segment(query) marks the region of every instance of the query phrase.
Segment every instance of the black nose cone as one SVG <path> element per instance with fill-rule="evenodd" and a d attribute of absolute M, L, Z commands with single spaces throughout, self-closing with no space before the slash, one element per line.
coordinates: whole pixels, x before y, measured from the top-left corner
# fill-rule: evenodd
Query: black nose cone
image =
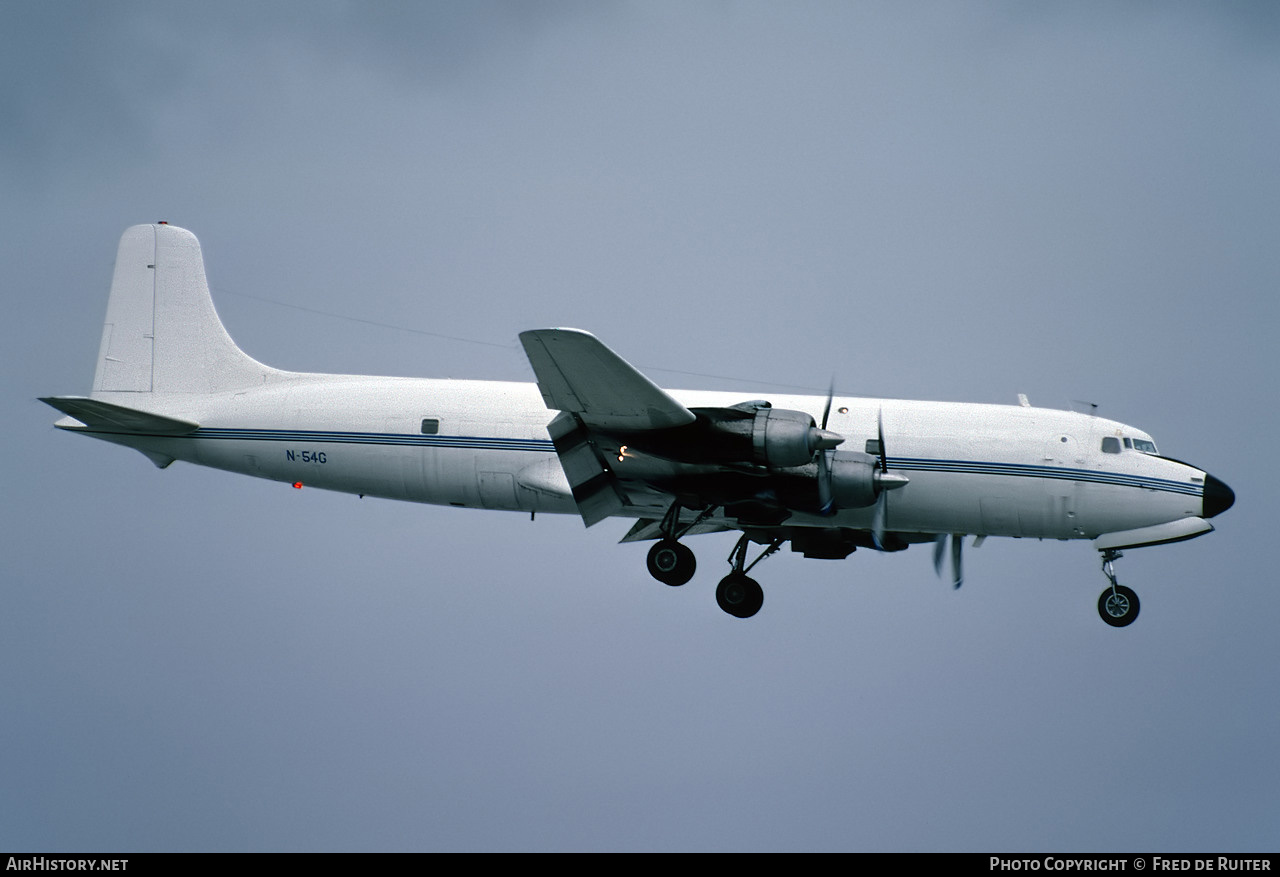
<path fill-rule="evenodd" d="M 1203 496 L 1203 516 L 1207 518 L 1216 516 L 1230 508 L 1235 500 L 1235 495 L 1229 486 L 1206 472 Z"/>

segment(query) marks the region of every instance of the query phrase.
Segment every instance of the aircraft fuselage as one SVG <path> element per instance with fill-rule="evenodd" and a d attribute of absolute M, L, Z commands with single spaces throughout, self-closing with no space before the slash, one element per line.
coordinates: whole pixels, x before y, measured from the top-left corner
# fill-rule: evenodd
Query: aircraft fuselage
<path fill-rule="evenodd" d="M 530 512 L 573 513 L 577 510 L 546 430 L 550 416 L 534 384 L 525 383 L 301 374 L 266 387 L 200 397 L 152 397 L 149 411 L 195 420 L 201 427 L 189 435 L 173 436 L 79 430 L 156 455 L 262 478 L 363 495 L 433 504 Z M 1107 419 L 1075 412 L 1020 406 L 835 397 L 829 427 L 854 441 L 876 438 L 877 416 L 882 417 L 890 469 L 909 476 L 909 483 L 892 494 L 890 527 L 896 531 L 1082 540 L 1202 515 L 1206 472 L 1193 466 L 1122 446 L 1119 454 L 1102 452 L 1103 437 L 1150 439 L 1144 432 Z M 832 517 L 795 512 L 790 525 L 868 529 L 872 509 L 839 509 Z M 696 391 L 669 391 L 689 408 L 735 405 L 752 394 Z M 825 396 L 768 396 L 774 406 L 821 415 Z M 126 406 L 134 402 L 130 393 L 99 394 L 99 398 Z M 623 513 L 650 518 L 665 509 L 639 505 Z M 615 470 L 624 475 L 629 461 L 624 453 Z M 734 523 L 714 514 L 710 522 Z"/>

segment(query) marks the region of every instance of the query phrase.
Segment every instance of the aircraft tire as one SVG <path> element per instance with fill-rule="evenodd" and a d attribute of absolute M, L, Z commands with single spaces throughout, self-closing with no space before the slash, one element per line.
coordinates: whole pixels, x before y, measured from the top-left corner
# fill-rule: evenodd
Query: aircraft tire
<path fill-rule="evenodd" d="M 653 545 L 648 553 L 647 562 L 648 571 L 657 580 L 671 586 L 679 586 L 688 582 L 693 576 L 696 569 L 696 559 L 691 549 L 673 539 L 662 539 Z"/>
<path fill-rule="evenodd" d="M 1140 608 L 1140 603 L 1136 593 L 1130 588 L 1117 584 L 1113 589 L 1109 587 L 1103 591 L 1098 600 L 1098 612 L 1103 621 L 1114 627 L 1124 627 L 1132 623 L 1138 616 Z"/>
<path fill-rule="evenodd" d="M 716 590 L 716 599 L 720 608 L 727 613 L 739 618 L 748 618 L 754 616 L 762 606 L 764 597 L 762 588 L 757 582 L 744 574 L 735 572 L 722 579 Z"/>

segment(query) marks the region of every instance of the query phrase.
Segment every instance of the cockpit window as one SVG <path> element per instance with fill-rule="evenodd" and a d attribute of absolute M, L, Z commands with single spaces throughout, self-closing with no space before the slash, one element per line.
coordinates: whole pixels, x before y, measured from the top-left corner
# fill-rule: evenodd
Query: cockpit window
<path fill-rule="evenodd" d="M 1159 455 L 1154 443 L 1148 440 L 1128 437 L 1123 437 L 1123 444 L 1124 448 L 1137 450 L 1143 453 L 1154 455 Z M 1120 450 L 1108 450 L 1107 446 L 1108 438 L 1103 438 L 1103 451 L 1107 453 L 1118 453 Z"/>
<path fill-rule="evenodd" d="M 1108 454 L 1119 454 L 1121 451 L 1121 444 L 1119 438 L 1112 436 L 1102 437 L 1101 446 L 1101 452 Z"/>

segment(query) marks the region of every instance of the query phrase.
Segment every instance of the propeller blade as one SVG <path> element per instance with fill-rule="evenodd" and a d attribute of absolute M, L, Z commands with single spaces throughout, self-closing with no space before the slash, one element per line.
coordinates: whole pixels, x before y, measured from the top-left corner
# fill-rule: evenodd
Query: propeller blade
<path fill-rule="evenodd" d="M 877 499 L 873 514 L 872 527 L 872 538 L 874 546 L 877 550 L 884 551 L 884 539 L 887 511 L 886 502 L 887 492 L 881 492 Z"/>
<path fill-rule="evenodd" d="M 886 474 L 888 470 L 887 461 L 887 456 L 884 436 L 882 416 L 882 408 L 878 408 L 877 419 L 878 444 L 880 461 L 880 471 Z"/>
<path fill-rule="evenodd" d="M 941 576 L 944 557 L 946 553 L 946 544 L 949 537 L 951 544 L 951 568 L 953 588 L 959 589 L 963 583 L 963 576 L 962 555 L 964 534 L 938 534 L 935 540 L 933 559 L 936 574 Z"/>
<path fill-rule="evenodd" d="M 844 442 L 844 437 L 827 429 L 834 393 L 834 375 L 830 383 L 819 428 L 811 429 L 809 437 L 810 446 L 814 448 L 818 470 L 818 489 L 819 511 L 822 516 L 834 515 L 835 509 L 833 491 L 831 462 L 829 452 Z"/>
<path fill-rule="evenodd" d="M 828 516 L 834 513 L 833 491 L 831 469 L 827 450 L 820 450 L 817 455 L 818 475 L 818 489 L 819 513 L 824 516 Z"/>
<path fill-rule="evenodd" d="M 825 431 L 827 427 L 830 412 L 834 393 L 834 377 L 832 377 L 827 396 L 821 421 L 821 429 Z"/>
<path fill-rule="evenodd" d="M 962 560 L 963 534 L 952 534 L 951 539 L 951 559 L 953 579 L 953 589 L 959 589 L 963 583 Z"/>
<path fill-rule="evenodd" d="M 877 415 L 877 440 L 879 455 L 879 469 L 876 475 L 876 485 L 878 493 L 872 523 L 872 537 L 873 543 L 877 550 L 884 550 L 884 535 L 886 527 L 887 511 L 887 498 L 888 490 L 901 484 L 888 484 L 887 473 L 887 457 L 885 451 L 885 447 L 882 416 L 882 408 L 878 408 Z M 902 483 L 906 483 L 906 479 L 901 479 Z"/>

